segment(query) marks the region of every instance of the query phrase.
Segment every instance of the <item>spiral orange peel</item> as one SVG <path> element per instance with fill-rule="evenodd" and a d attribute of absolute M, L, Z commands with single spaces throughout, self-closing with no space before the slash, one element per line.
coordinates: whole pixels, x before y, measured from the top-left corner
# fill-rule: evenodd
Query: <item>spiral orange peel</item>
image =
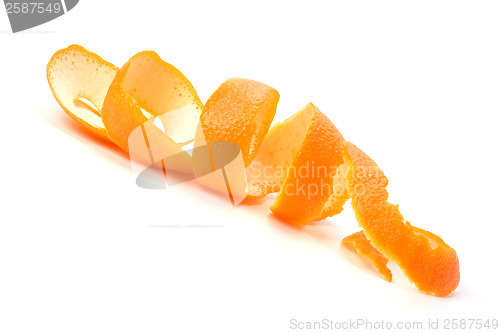
<path fill-rule="evenodd" d="M 349 197 L 357 219 L 363 230 L 345 238 L 342 243 L 352 245 L 359 254 L 369 259 L 388 282 L 393 276 L 387 265 L 388 260 L 394 261 L 421 292 L 441 296 L 449 295 L 458 285 L 460 277 L 458 259 L 455 251 L 436 235 L 412 226 L 402 217 L 397 206 L 387 202 L 388 194 L 385 188 L 388 180 L 372 159 L 351 143 L 346 142 L 336 126 L 311 102 L 288 119 L 271 127 L 279 98 L 278 91 L 263 83 L 245 79 L 234 78 L 226 81 L 215 91 L 204 106 L 190 81 L 175 67 L 165 62 L 152 50 L 136 54 L 120 69 L 80 46 L 74 45 L 55 53 L 47 67 L 47 77 L 54 96 L 63 109 L 74 119 L 97 136 L 111 140 L 135 159 L 165 168 L 194 173 L 199 182 L 218 191 L 227 191 L 234 206 L 245 197 L 261 198 L 271 193 L 278 193 L 270 209 L 280 219 L 300 227 L 312 221 L 322 220 L 341 212 Z M 183 148 L 194 142 L 192 157 Z"/>

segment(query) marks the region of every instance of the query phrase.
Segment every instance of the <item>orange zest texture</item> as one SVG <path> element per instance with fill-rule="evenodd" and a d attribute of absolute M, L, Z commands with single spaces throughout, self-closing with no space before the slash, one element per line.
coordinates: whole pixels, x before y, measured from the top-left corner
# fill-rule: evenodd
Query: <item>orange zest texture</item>
<path fill-rule="evenodd" d="M 255 155 L 274 117 L 279 98 L 279 94 L 275 89 L 257 81 L 234 78 L 226 81 L 214 92 L 207 102 L 200 117 L 200 124 L 203 130 L 206 142 L 231 142 L 236 144 L 240 147 L 245 165 L 248 166 Z"/>
<path fill-rule="evenodd" d="M 387 202 L 388 193 L 385 188 L 389 181 L 374 161 L 367 155 L 352 143 L 347 143 L 345 150 L 345 157 L 350 169 L 348 176 L 349 190 L 352 205 L 357 219 L 366 237 L 375 248 L 388 258 L 398 264 L 412 283 L 422 292 L 438 296 L 448 296 L 458 285 L 460 278 L 458 257 L 455 251 L 440 238 L 430 232 L 414 227 L 407 221 L 403 217 L 399 211 L 398 206 Z"/>
<path fill-rule="evenodd" d="M 234 77 L 221 84 L 204 105 L 191 83 L 178 69 L 164 61 L 153 51 L 139 52 L 119 68 L 80 46 L 74 45 L 55 53 L 48 63 L 47 76 L 53 95 L 66 113 L 94 135 L 111 141 L 129 154 L 130 158 L 164 170 L 169 169 L 192 174 L 199 183 L 216 191 L 227 193 L 234 206 L 246 198 L 261 198 L 276 192 L 276 197 L 270 208 L 274 215 L 284 221 L 298 227 L 339 214 L 349 197 L 359 224 L 363 230 L 345 238 L 342 243 L 351 246 L 360 255 L 369 259 L 387 282 L 393 279 L 387 264 L 390 259 L 399 265 L 408 278 L 421 292 L 438 296 L 446 296 L 455 290 L 459 282 L 459 265 L 456 252 L 439 237 L 427 231 L 414 227 L 402 217 L 397 206 L 387 202 L 388 194 L 385 188 L 388 180 L 372 159 L 351 143 L 347 142 L 328 117 L 310 102 L 287 120 L 272 125 L 280 96 L 275 89 L 261 82 Z M 192 144 L 191 154 L 186 150 Z"/>

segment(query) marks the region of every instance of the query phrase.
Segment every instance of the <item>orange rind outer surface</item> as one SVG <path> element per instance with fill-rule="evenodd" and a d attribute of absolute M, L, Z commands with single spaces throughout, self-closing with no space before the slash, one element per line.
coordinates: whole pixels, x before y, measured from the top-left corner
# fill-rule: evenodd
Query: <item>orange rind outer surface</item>
<path fill-rule="evenodd" d="M 339 213 L 348 197 L 346 185 L 340 187 L 340 192 L 336 194 L 335 177 L 343 164 L 343 150 L 345 142 L 343 136 L 327 117 L 314 104 L 310 103 L 297 113 L 296 117 L 301 121 L 303 128 L 303 136 L 298 136 L 296 152 L 275 200 L 271 207 L 271 211 L 283 220 L 297 226 L 301 226 L 315 220 L 320 220 Z M 289 137 L 284 132 L 284 137 Z M 324 208 L 328 205 L 333 207 Z"/>
<path fill-rule="evenodd" d="M 245 165 L 248 166 L 255 156 L 269 128 L 274 117 L 279 99 L 279 93 L 271 87 L 263 83 L 251 80 L 239 78 L 231 78 L 220 85 L 207 101 L 200 117 L 200 123 L 205 142 L 230 142 L 236 144 L 240 147 Z"/>
<path fill-rule="evenodd" d="M 387 202 L 388 194 L 385 188 L 389 181 L 374 161 L 367 155 L 352 143 L 347 143 L 344 153 L 345 159 L 350 167 L 348 179 L 351 202 L 358 221 L 363 230 L 366 237 L 375 248 L 388 258 L 398 264 L 407 277 L 421 292 L 439 296 L 446 296 L 450 294 L 457 288 L 460 278 L 459 262 L 456 251 L 448 245 L 438 236 L 428 231 L 414 227 L 404 219 L 399 210 L 398 206 Z"/>
<path fill-rule="evenodd" d="M 231 191 L 239 197 L 260 198 L 274 192 L 279 192 L 271 210 L 284 221 L 298 225 L 302 225 L 314 220 L 320 220 L 338 213 L 342 210 L 342 206 L 348 198 L 347 187 L 344 176 L 345 172 L 340 172 L 342 166 L 347 170 L 343 162 L 343 146 L 345 142 L 341 134 L 330 121 L 317 107 L 310 103 L 290 118 L 276 124 L 269 130 L 280 95 L 272 88 L 262 83 L 250 80 L 233 78 L 223 83 L 208 100 L 200 117 L 200 126 L 195 144 L 196 147 L 219 142 L 232 142 L 240 147 L 244 164 L 235 163 L 225 168 L 225 173 L 231 175 L 232 182 Z M 204 180 L 203 185 L 221 191 L 226 191 L 226 184 L 218 182 L 219 186 L 212 185 Z M 197 165 L 198 154 L 193 154 L 194 165 Z"/>
<path fill-rule="evenodd" d="M 255 157 L 273 120 L 280 94 L 273 88 L 263 83 L 252 80 L 237 78 L 231 78 L 221 84 L 209 98 L 202 111 L 196 133 L 195 148 L 193 152 L 193 168 L 199 182 L 203 185 L 216 191 L 229 193 L 234 204 L 238 203 L 248 196 L 248 186 L 246 176 L 246 167 Z M 211 165 L 206 165 L 207 158 L 211 161 Z M 213 174 L 208 174 L 207 167 L 211 170 Z M 224 143 L 231 143 L 231 145 L 224 145 Z M 238 148 L 236 153 L 234 147 Z"/>

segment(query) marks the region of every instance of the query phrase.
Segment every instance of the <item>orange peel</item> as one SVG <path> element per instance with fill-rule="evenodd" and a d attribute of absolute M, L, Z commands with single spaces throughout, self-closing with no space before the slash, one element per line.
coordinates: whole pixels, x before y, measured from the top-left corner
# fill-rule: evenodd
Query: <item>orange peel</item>
<path fill-rule="evenodd" d="M 99 56 L 78 45 L 72 45 L 64 49 L 57 51 L 50 60 L 47 66 L 46 72 L 49 85 L 56 100 L 67 114 L 85 128 L 99 137 L 108 139 L 108 135 L 104 126 L 101 116 L 102 107 L 107 91 L 119 68 L 104 60 Z"/>
<path fill-rule="evenodd" d="M 164 61 L 152 50 L 136 54 L 120 69 L 77 44 L 55 53 L 47 65 L 47 76 L 53 95 L 66 113 L 97 136 L 110 139 L 130 155 L 131 159 L 147 162 L 152 165 L 184 172 L 192 172 L 203 185 L 228 193 L 234 206 L 246 197 L 259 198 L 277 192 L 276 199 L 270 208 L 272 212 L 286 222 L 299 226 L 340 213 L 349 197 L 357 219 L 363 230 L 345 238 L 343 244 L 352 245 L 359 255 L 368 258 L 387 281 L 391 281 L 393 275 L 387 266 L 388 260 L 393 260 L 421 292 L 439 296 L 447 296 L 457 288 L 460 279 L 459 264 L 456 251 L 435 234 L 413 226 L 403 218 L 397 206 L 388 202 L 387 179 L 376 163 L 356 146 L 345 141 L 342 135 L 327 117 L 311 102 L 290 118 L 271 127 L 279 98 L 278 92 L 268 85 L 255 81 L 235 78 L 227 80 L 212 95 L 204 107 L 191 83 L 179 70 Z M 183 148 L 194 142 L 192 157 Z"/>
<path fill-rule="evenodd" d="M 362 230 L 346 237 L 342 240 L 343 244 L 347 246 L 351 245 L 358 254 L 368 259 L 372 262 L 374 266 L 387 282 L 392 282 L 392 273 L 387 266 L 389 259 L 386 257 L 375 248 L 371 244 L 364 234 Z"/>
<path fill-rule="evenodd" d="M 392 204 L 387 201 L 388 195 L 386 188 L 388 181 L 382 171 L 372 159 L 352 143 L 347 143 L 344 153 L 345 159 L 351 168 L 348 174 L 349 193 L 356 217 L 367 238 L 376 249 L 399 266 L 408 278 L 421 292 L 439 296 L 447 296 L 457 288 L 460 278 L 459 263 L 456 251 L 448 245 L 438 236 L 428 231 L 414 227 L 407 221 L 402 216 L 397 205 Z"/>
<path fill-rule="evenodd" d="M 271 210 L 282 219 L 299 226 L 314 220 L 320 220 L 339 213 L 348 197 L 345 180 L 342 176 L 344 138 L 327 117 L 311 102 L 294 115 L 282 123 L 278 123 L 268 130 L 274 116 L 280 95 L 272 88 L 260 82 L 245 79 L 233 78 L 223 83 L 208 100 L 200 116 L 200 127 L 195 146 L 203 145 L 215 142 L 235 142 L 241 149 L 244 165 L 236 164 L 226 170 L 235 180 L 230 191 L 252 198 L 263 197 L 270 193 L 279 192 Z M 213 186 L 208 183 L 203 184 L 225 192 L 226 186 Z M 315 193 L 310 193 L 314 187 Z"/>
<path fill-rule="evenodd" d="M 282 151 L 286 151 L 285 146 L 290 151 L 292 159 L 275 201 L 270 208 L 272 212 L 281 218 L 295 225 L 300 226 L 315 220 L 321 220 L 329 216 L 340 213 L 343 205 L 348 198 L 346 187 L 341 184 L 337 188 L 336 177 L 342 174 L 344 138 L 328 118 L 314 104 L 310 103 L 300 111 L 282 124 L 277 125 L 274 133 L 277 137 L 280 133 L 282 138 L 288 138 L 288 143 L 275 147 Z"/>
<path fill-rule="evenodd" d="M 190 81 L 175 67 L 165 62 L 154 51 L 144 51 L 135 55 L 119 70 L 110 86 L 103 104 L 101 115 L 105 127 L 111 140 L 124 150 L 129 152 L 129 137 L 132 132 L 150 119 L 177 110 L 183 110 L 182 116 L 177 112 L 176 117 L 167 124 L 162 124 L 168 137 L 171 130 L 176 130 L 182 138 L 180 144 L 194 140 L 194 130 L 203 105 Z"/>
<path fill-rule="evenodd" d="M 240 147 L 245 165 L 248 166 L 255 156 L 273 120 L 279 98 L 278 92 L 270 86 L 260 82 L 238 78 L 232 78 L 221 84 L 208 100 L 200 116 L 200 123 L 206 142 L 231 142 L 236 144 Z"/>
<path fill-rule="evenodd" d="M 197 175 L 206 173 L 203 161 L 208 153 L 211 164 L 211 169 L 215 174 L 203 177 L 197 177 L 201 184 L 214 190 L 229 193 L 233 202 L 240 202 L 248 196 L 246 174 L 246 168 L 254 158 L 261 145 L 274 117 L 279 97 L 278 92 L 270 86 L 257 81 L 239 78 L 231 78 L 222 83 L 210 97 L 202 110 L 196 133 L 195 147 L 209 147 L 208 151 L 197 149 L 193 150 L 193 169 Z M 221 162 L 230 160 L 234 153 L 232 146 L 219 145 L 228 142 L 235 144 L 239 147 L 239 157 L 220 169 Z M 224 146 L 228 149 L 220 149 Z M 220 181 L 222 176 L 224 181 Z"/>

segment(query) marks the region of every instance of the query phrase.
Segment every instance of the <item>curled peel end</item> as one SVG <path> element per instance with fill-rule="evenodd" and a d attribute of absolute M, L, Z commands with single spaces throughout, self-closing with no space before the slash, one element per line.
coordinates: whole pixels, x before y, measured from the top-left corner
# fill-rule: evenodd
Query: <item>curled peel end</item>
<path fill-rule="evenodd" d="M 118 70 L 116 66 L 104 60 L 98 55 L 87 50 L 81 46 L 77 45 L 72 45 L 64 49 L 57 51 L 51 58 L 47 66 L 46 72 L 48 83 L 55 98 L 59 104 L 67 114 L 85 128 L 100 138 L 108 139 L 108 135 L 104 127 L 101 117 L 101 113 L 103 102 L 109 87 Z"/>
<path fill-rule="evenodd" d="M 386 281 L 391 282 L 392 280 L 392 273 L 387 266 L 388 258 L 386 257 L 375 248 L 371 244 L 364 234 L 362 230 L 344 238 L 342 242 L 345 246 L 351 245 L 358 254 L 370 260 L 378 271 Z"/>
<path fill-rule="evenodd" d="M 440 238 L 432 233 L 419 228 L 414 227 L 403 218 L 397 206 L 388 202 L 388 193 L 386 188 L 388 181 L 382 171 L 372 159 L 352 143 L 347 143 L 344 153 L 345 159 L 350 167 L 348 177 L 349 191 L 352 205 L 358 221 L 371 245 L 389 259 L 398 264 L 407 277 L 421 292 L 437 296 L 446 296 L 450 294 L 457 288 L 460 278 L 458 257 L 455 251 Z"/>

